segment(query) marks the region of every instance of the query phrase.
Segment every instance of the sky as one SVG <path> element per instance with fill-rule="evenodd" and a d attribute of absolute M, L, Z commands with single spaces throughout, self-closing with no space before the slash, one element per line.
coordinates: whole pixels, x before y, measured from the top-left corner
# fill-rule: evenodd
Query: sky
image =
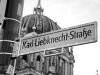
<path fill-rule="evenodd" d="M 74 66 L 74 75 L 96 75 L 96 70 L 99 70 L 98 74 L 99 73 L 100 75 L 100 47 L 99 49 L 100 43 L 100 39 L 99 41 L 100 35 L 100 24 L 99 26 L 100 22 L 100 0 L 41 0 L 41 4 L 43 9 L 44 9 L 44 11 L 43 15 L 47 16 L 48 17 L 54 21 L 57 22 L 58 25 L 62 28 L 66 28 L 79 25 L 95 21 L 97 21 L 98 25 L 98 41 L 95 43 L 86 44 L 78 46 L 74 46 L 73 49 L 75 61 Z M 23 15 L 24 16 L 31 14 L 33 14 L 33 8 L 37 6 L 38 0 L 25 0 L 24 4 Z"/>

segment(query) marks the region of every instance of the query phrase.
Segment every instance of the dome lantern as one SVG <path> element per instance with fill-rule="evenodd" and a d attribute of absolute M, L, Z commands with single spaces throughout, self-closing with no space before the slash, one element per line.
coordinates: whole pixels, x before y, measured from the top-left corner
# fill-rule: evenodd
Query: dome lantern
<path fill-rule="evenodd" d="M 43 15 L 43 10 L 41 6 L 41 0 L 38 0 L 38 4 L 37 5 L 35 9 L 34 7 L 34 13 L 26 16 L 22 18 L 21 31 L 21 35 L 25 35 L 34 31 L 38 34 L 39 34 L 52 31 L 55 30 L 62 29 L 57 25 L 58 24 L 46 16 Z M 36 28 L 37 29 L 33 30 L 34 26 Z"/>
<path fill-rule="evenodd" d="M 34 8 L 34 13 L 37 15 L 43 15 L 43 10 L 41 6 L 41 0 L 38 0 L 38 3 L 36 8 Z"/>

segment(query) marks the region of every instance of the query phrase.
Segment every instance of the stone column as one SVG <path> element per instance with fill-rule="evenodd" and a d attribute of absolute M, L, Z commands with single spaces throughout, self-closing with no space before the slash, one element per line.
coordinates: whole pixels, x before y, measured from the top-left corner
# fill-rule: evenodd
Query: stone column
<path fill-rule="evenodd" d="M 70 72 L 70 63 L 68 61 L 67 66 L 67 75 L 71 75 Z"/>
<path fill-rule="evenodd" d="M 73 64 L 72 62 L 70 66 L 71 70 L 70 73 L 71 71 L 71 75 L 73 75 Z"/>
<path fill-rule="evenodd" d="M 49 57 L 45 57 L 44 62 L 44 71 L 47 75 L 49 68 Z"/>
<path fill-rule="evenodd" d="M 65 75 L 69 75 L 66 73 L 68 73 L 67 66 L 68 68 L 67 64 L 68 62 L 66 60 L 65 65 Z"/>

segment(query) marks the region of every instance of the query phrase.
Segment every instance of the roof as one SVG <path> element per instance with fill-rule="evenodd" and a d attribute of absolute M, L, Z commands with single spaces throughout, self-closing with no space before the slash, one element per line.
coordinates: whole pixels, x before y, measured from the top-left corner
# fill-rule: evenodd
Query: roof
<path fill-rule="evenodd" d="M 33 32 L 33 29 L 31 29 L 35 26 L 36 27 L 35 32 L 38 34 L 52 31 L 60 29 L 62 29 L 57 25 L 58 24 L 46 16 L 43 15 L 39 16 L 35 15 L 37 14 L 31 14 L 29 15 L 28 15 L 22 18 L 22 26 L 21 24 L 22 28 L 22 31 L 23 29 L 26 33 L 27 34 Z"/>

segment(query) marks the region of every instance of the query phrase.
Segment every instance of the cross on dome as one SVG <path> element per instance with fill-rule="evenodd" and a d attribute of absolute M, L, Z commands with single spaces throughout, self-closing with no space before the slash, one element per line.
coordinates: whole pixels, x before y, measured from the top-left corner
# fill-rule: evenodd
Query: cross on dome
<path fill-rule="evenodd" d="M 41 0 L 38 0 L 38 3 L 37 8 L 41 8 Z"/>
<path fill-rule="evenodd" d="M 43 10 L 41 6 L 41 0 L 38 0 L 38 3 L 36 8 L 34 8 L 34 10 L 35 14 L 39 15 L 43 15 Z"/>

